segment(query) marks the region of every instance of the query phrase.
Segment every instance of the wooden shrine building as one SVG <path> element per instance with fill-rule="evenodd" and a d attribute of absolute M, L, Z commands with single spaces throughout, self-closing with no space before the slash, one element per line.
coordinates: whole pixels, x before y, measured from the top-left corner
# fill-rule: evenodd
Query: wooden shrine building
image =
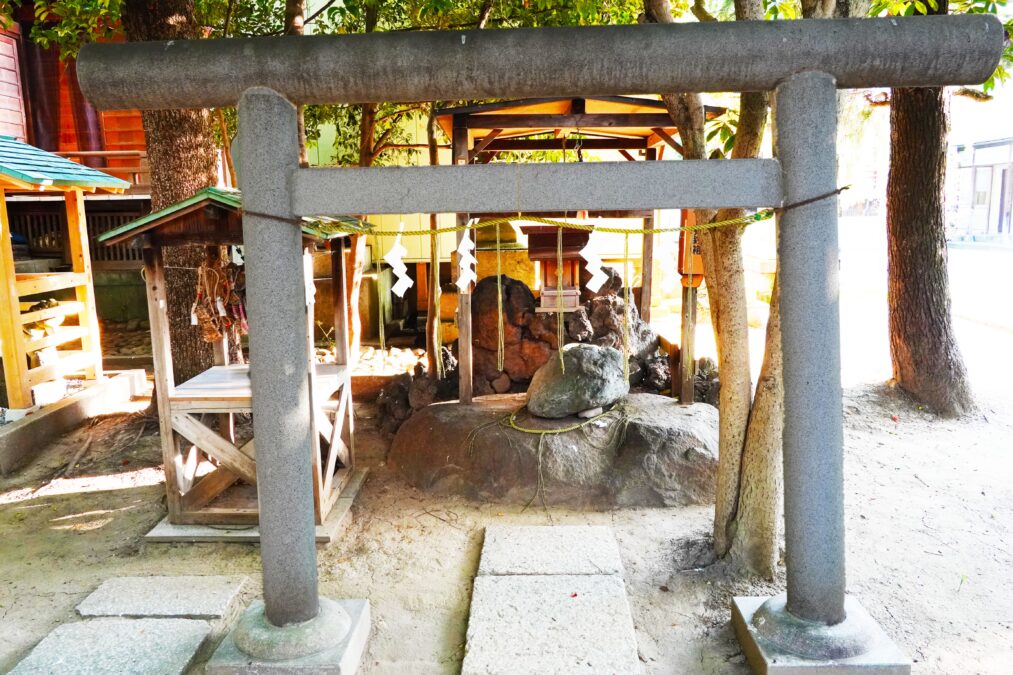
<path fill-rule="evenodd" d="M 153 361 L 166 481 L 169 521 L 174 524 L 250 524 L 258 522 L 256 449 L 249 425 L 237 424 L 237 416 L 252 413 L 252 397 L 248 363 L 229 363 L 231 333 L 233 341 L 239 333 L 222 330 L 213 341 L 215 366 L 182 383 L 175 383 L 168 325 L 163 247 L 194 243 L 207 247 L 209 261 L 218 262 L 223 247 L 237 247 L 243 244 L 241 193 L 233 189 L 207 188 L 190 198 L 99 236 L 106 246 L 129 242 L 142 247 L 151 331 Z M 330 250 L 333 289 L 335 364 L 316 364 L 311 373 L 313 437 L 320 439 L 312 460 L 316 524 L 322 525 L 351 474 L 354 456 L 344 268 L 344 242 L 348 236 L 328 231 L 328 223 L 366 227 L 361 220 L 308 219 L 303 223 L 304 269 L 300 271 L 306 279 L 307 338 L 312 340 L 314 308 L 312 255 L 322 249 Z M 212 297 L 210 306 L 225 315 L 222 304 L 234 301 L 242 306 L 242 281 L 225 290 L 225 298 Z M 196 288 L 184 301 L 188 304 L 203 301 Z M 205 330 L 206 315 L 193 330 Z M 241 270 L 241 266 L 233 265 L 228 269 Z"/>
<path fill-rule="evenodd" d="M 452 162 L 456 164 L 488 163 L 499 155 L 553 151 L 562 151 L 564 162 L 583 161 L 583 152 L 613 151 L 629 162 L 662 160 L 666 148 L 682 155 L 679 134 L 663 102 L 655 98 L 623 96 L 587 96 L 559 98 L 533 98 L 435 110 L 437 123 L 451 140 Z M 563 270 L 555 270 L 557 251 L 557 227 L 524 223 L 522 229 L 529 238 L 529 258 L 546 263 L 546 280 L 562 274 L 566 284 L 578 283 L 582 263 L 577 252 L 587 243 L 589 233 L 568 230 L 562 233 Z M 466 404 L 472 400 L 471 309 L 469 292 L 459 295 L 460 369 L 460 400 Z M 653 210 L 592 210 L 577 212 L 525 212 L 525 215 L 549 218 L 641 218 L 645 229 L 653 229 L 657 220 Z M 645 322 L 650 320 L 654 235 L 645 232 L 642 244 L 642 276 L 638 310 Z M 689 317 L 683 312 L 683 354 L 687 356 L 685 362 L 692 363 L 692 337 L 695 321 L 695 310 Z M 680 373 L 680 395 L 685 402 L 692 402 L 692 368 Z M 683 308 L 695 306 L 695 289 L 685 289 Z M 711 120 L 723 113 L 724 108 L 705 106 L 706 119 Z M 482 213 L 484 218 L 509 217 L 515 213 Z M 472 215 L 458 214 L 458 225 L 465 225 Z"/>
<path fill-rule="evenodd" d="M 102 358 L 95 303 L 83 193 L 100 191 L 119 194 L 131 186 L 125 181 L 32 146 L 8 136 L 0 136 L 0 327 L 5 395 L 0 403 L 12 408 L 30 408 L 36 403 L 35 388 L 75 373 L 90 379 L 102 378 Z M 65 201 L 67 226 L 65 251 L 69 260 L 51 261 L 57 263 L 43 271 L 19 271 L 15 253 L 27 248 L 27 242 L 16 242 L 11 232 L 6 205 L 6 195 L 18 194 L 61 193 Z"/>

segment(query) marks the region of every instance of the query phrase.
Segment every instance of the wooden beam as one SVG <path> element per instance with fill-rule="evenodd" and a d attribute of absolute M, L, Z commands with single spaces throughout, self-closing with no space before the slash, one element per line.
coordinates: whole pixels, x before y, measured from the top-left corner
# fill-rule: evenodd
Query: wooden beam
<path fill-rule="evenodd" d="M 53 272 L 49 273 L 37 273 L 17 274 L 16 287 L 19 296 L 34 295 L 72 288 L 76 288 L 88 283 L 90 279 L 90 275 L 74 272 Z"/>
<path fill-rule="evenodd" d="M 62 302 L 56 306 L 30 312 L 22 312 L 20 319 L 22 325 L 43 321 L 50 319 L 78 314 L 83 311 L 84 307 L 83 303 L 75 301 Z M 30 306 L 34 303 L 21 303 L 23 305 Z"/>
<path fill-rule="evenodd" d="M 459 381 L 459 401 L 463 404 L 471 404 L 473 395 L 472 374 L 473 370 L 472 347 L 471 298 L 471 288 L 458 292 L 458 307 L 457 311 L 458 331 Z M 452 142 L 452 160 L 454 164 L 468 164 L 468 134 L 467 127 L 458 125 L 455 118 Z M 458 213 L 455 218 L 458 226 L 466 225 L 469 218 L 468 214 Z M 459 245 L 464 236 L 464 231 L 459 231 L 455 242 Z"/>
<path fill-rule="evenodd" d="M 102 349 L 99 343 L 97 306 L 95 300 L 95 292 L 91 278 L 91 253 L 88 240 L 88 223 L 84 210 L 84 197 L 79 190 L 72 190 L 64 195 L 64 203 L 67 208 L 67 228 L 71 270 L 85 278 L 83 283 L 74 289 L 77 299 L 85 307 L 78 316 L 78 321 L 86 330 L 81 336 L 81 349 L 94 355 L 95 363 L 88 373 L 94 378 L 100 378 L 102 374 Z"/>
<path fill-rule="evenodd" d="M 167 312 L 167 303 L 162 252 L 160 248 L 143 248 L 144 278 L 146 290 L 153 361 L 154 389 L 153 395 L 157 406 L 166 487 L 168 515 L 170 522 L 177 523 L 181 513 L 181 496 L 177 486 L 175 467 L 176 450 L 171 422 L 171 397 L 174 391 L 173 362 L 171 353 Z"/>
<path fill-rule="evenodd" d="M 470 115 L 464 118 L 467 128 L 490 129 L 541 128 L 550 129 L 564 128 L 577 129 L 602 128 L 637 128 L 672 127 L 672 118 L 666 113 L 595 113 L 563 115 L 547 114 L 492 114 Z"/>
<path fill-rule="evenodd" d="M 659 128 L 652 128 L 652 132 L 659 138 L 671 147 L 677 151 L 680 155 L 684 155 L 682 146 L 667 132 L 663 128 L 657 127 Z"/>
<path fill-rule="evenodd" d="M 13 256 L 12 242 L 4 192 L 0 187 L 0 342 L 8 406 L 12 408 L 28 408 L 32 406 L 31 390 L 28 381 L 28 368 L 27 357 L 24 349 L 22 325 L 20 319 L 19 293 Z"/>
<path fill-rule="evenodd" d="M 473 159 L 486 148 L 502 133 L 502 129 L 493 129 L 490 133 L 485 136 L 482 140 L 477 143 L 474 149 L 469 152 L 469 159 Z"/>
<path fill-rule="evenodd" d="M 334 328 L 333 337 L 335 345 L 335 363 L 342 365 L 348 365 L 349 359 L 347 297 L 345 263 L 345 253 L 343 240 L 337 239 L 328 243 L 331 249 L 331 274 L 333 305 L 333 316 Z"/>
<path fill-rule="evenodd" d="M 653 281 L 653 262 L 655 237 L 654 233 L 645 232 L 642 236 L 642 248 L 641 265 L 642 271 L 641 280 L 640 313 L 642 320 L 649 323 L 651 318 L 651 308 Z M 653 212 L 650 216 L 644 218 L 644 230 L 653 229 L 657 222 L 657 212 Z M 646 151 L 645 161 L 657 161 L 657 150 L 649 147 Z"/>
<path fill-rule="evenodd" d="M 629 161 L 637 161 L 635 157 L 630 153 L 626 150 L 619 150 L 620 154 L 626 159 Z"/>
<path fill-rule="evenodd" d="M 205 475 L 182 496 L 181 503 L 183 510 L 199 511 L 241 478 L 223 466 L 219 466 L 217 469 Z"/>
<path fill-rule="evenodd" d="M 518 139 L 496 139 L 483 148 L 481 152 L 504 151 L 530 151 L 572 149 L 577 141 L 562 138 L 540 139 L 522 138 Z M 587 150 L 639 150 L 649 147 L 645 138 L 586 138 L 579 141 L 582 149 Z"/>
<path fill-rule="evenodd" d="M 213 457 L 246 482 L 255 485 L 257 480 L 256 473 L 256 462 L 233 444 L 227 441 L 210 429 L 186 414 L 173 412 L 171 416 L 171 424 L 173 429 L 208 455 Z"/>

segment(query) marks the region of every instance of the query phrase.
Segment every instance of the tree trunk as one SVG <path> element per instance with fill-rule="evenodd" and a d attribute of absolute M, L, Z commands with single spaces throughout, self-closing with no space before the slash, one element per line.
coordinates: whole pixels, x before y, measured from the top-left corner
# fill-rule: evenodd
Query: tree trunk
<path fill-rule="evenodd" d="M 430 378 L 436 378 L 439 372 L 438 363 L 442 356 L 437 350 L 438 336 L 441 329 L 439 299 L 439 272 L 438 235 L 434 233 L 438 228 L 438 221 L 437 214 L 430 214 L 429 219 L 430 229 L 433 233 L 430 237 L 430 268 L 428 296 L 429 304 L 427 310 L 426 333 L 426 344 L 428 364 L 428 374 Z M 435 115 L 435 104 L 432 104 L 428 118 L 427 127 L 428 161 L 430 165 L 435 166 L 439 164 L 437 139 L 437 123 Z"/>
<path fill-rule="evenodd" d="M 362 325 L 359 310 L 362 281 L 366 261 L 367 241 L 365 235 L 351 235 L 352 264 L 346 268 L 346 286 L 348 290 L 348 317 L 349 351 L 351 362 L 357 362 L 362 338 Z M 361 105 L 359 157 L 358 166 L 364 168 L 372 166 L 375 159 L 374 145 L 377 107 L 374 102 Z M 374 32 L 378 19 L 376 3 L 367 3 L 364 32 L 369 33 Z M 382 309 L 380 307 L 379 322 L 384 320 Z"/>
<path fill-rule="evenodd" d="M 284 35 L 304 35 L 305 0 L 285 0 Z M 299 162 L 301 166 L 308 166 L 308 160 L 306 144 L 304 110 L 303 106 L 297 106 L 297 130 L 299 142 Z"/>
<path fill-rule="evenodd" d="M 782 354 L 779 308 L 779 290 L 776 272 L 766 332 L 765 354 L 749 419 L 742 460 L 738 505 L 730 532 L 731 546 L 728 556 L 736 565 L 771 580 L 775 577 L 783 528 L 783 471 L 782 467 L 783 403 Z"/>
<path fill-rule="evenodd" d="M 217 184 L 216 157 L 210 112 L 206 110 L 164 110 L 141 112 L 151 173 L 152 210 L 158 210 L 190 197 L 199 190 Z M 168 315 L 175 379 L 181 383 L 213 365 L 212 346 L 203 341 L 199 331 L 190 324 L 190 309 L 195 292 L 196 276 L 195 269 L 204 258 L 203 248 L 196 245 L 165 248 L 166 288 L 168 300 Z M 125 0 L 122 23 L 129 41 L 196 39 L 201 38 L 201 28 L 194 20 L 194 0 Z"/>
<path fill-rule="evenodd" d="M 898 385 L 940 415 L 957 416 L 973 409 L 974 403 L 962 357 L 953 332 L 948 277 L 943 194 L 946 152 L 947 122 L 945 94 L 941 88 L 897 88 L 891 92 L 891 154 L 887 193 L 888 288 L 890 345 L 894 377 Z"/>

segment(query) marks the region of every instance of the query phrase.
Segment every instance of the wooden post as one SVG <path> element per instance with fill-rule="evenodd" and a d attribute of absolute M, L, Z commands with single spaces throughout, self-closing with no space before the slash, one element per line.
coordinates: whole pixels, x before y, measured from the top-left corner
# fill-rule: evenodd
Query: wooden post
<path fill-rule="evenodd" d="M 458 292 L 459 372 L 459 399 L 461 403 L 469 405 L 472 401 L 473 392 L 472 337 L 471 306 L 471 288 Z M 469 160 L 468 135 L 467 127 L 458 124 L 459 120 L 455 118 L 454 122 L 452 144 L 453 164 L 467 164 Z M 467 214 L 458 213 L 456 220 L 458 226 L 466 225 L 469 218 Z M 464 230 L 457 233 L 456 241 L 459 245 L 464 236 Z"/>
<path fill-rule="evenodd" d="M 154 392 L 158 410 L 169 518 L 170 522 L 175 522 L 179 515 L 181 498 L 176 470 L 177 455 L 171 421 L 172 413 L 170 399 L 174 391 L 173 366 L 170 344 L 167 310 L 167 303 L 162 253 L 160 248 L 147 246 L 143 249 L 144 275 L 148 304 L 152 349 L 154 380 Z"/>
<path fill-rule="evenodd" d="M 698 270 L 693 268 L 693 263 L 697 258 L 695 251 L 696 239 L 696 232 L 684 232 L 685 247 L 680 246 L 679 270 L 682 274 L 682 333 L 681 337 L 679 377 L 680 381 L 680 403 L 689 404 L 694 403 L 695 389 L 695 345 L 697 289 L 693 284 L 695 277 L 703 275 L 702 260 Z M 685 208 L 682 212 L 681 222 L 684 227 L 695 222 L 695 212 Z M 675 389 L 673 381 L 673 394 Z"/>
<path fill-rule="evenodd" d="M 644 232 L 642 242 L 642 274 L 640 304 L 639 310 L 642 320 L 649 323 L 651 316 L 651 309 L 653 274 L 654 240 L 654 234 Z M 644 229 L 653 229 L 657 220 L 657 213 L 655 210 L 650 217 L 644 218 Z M 646 161 L 656 161 L 658 157 L 657 150 L 649 147 L 646 151 Z"/>
<path fill-rule="evenodd" d="M 77 301 L 84 305 L 78 318 L 81 326 L 87 331 L 81 340 L 83 350 L 93 356 L 93 366 L 86 370 L 95 378 L 100 378 L 102 374 L 102 356 L 93 285 L 89 243 L 83 193 L 76 189 L 65 192 L 65 199 L 70 259 L 73 272 L 85 274 L 86 279 L 85 283 L 75 288 Z"/>
<path fill-rule="evenodd" d="M 17 285 L 9 223 L 3 189 L 0 187 L 0 343 L 2 347 L 3 366 L 8 404 L 9 408 L 28 408 L 32 406 L 31 390 L 28 383 L 28 373 L 27 356 L 25 352 L 21 320 L 20 301 Z"/>
<path fill-rule="evenodd" d="M 340 365 L 348 365 L 349 361 L 348 311 L 347 307 L 344 238 L 334 239 L 329 242 L 331 253 L 332 273 L 332 289 L 334 322 L 335 362 Z"/>
<path fill-rule="evenodd" d="M 691 286 L 682 288 L 682 332 L 680 350 L 680 365 L 679 369 L 680 383 L 680 402 L 684 404 L 690 404 L 694 402 L 695 390 L 695 349 L 696 303 L 697 289 Z M 673 385 L 673 394 L 676 389 Z"/>

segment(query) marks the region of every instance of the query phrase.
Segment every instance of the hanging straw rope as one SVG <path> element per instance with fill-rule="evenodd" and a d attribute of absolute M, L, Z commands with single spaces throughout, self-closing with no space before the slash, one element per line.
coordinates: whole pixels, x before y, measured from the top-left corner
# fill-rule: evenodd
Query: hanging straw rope
<path fill-rule="evenodd" d="M 624 368 L 624 377 L 628 383 L 630 375 L 629 369 L 630 353 L 630 318 L 631 310 L 630 301 L 629 262 L 629 235 L 625 235 L 624 241 L 623 280 L 624 301 L 623 322 L 623 346 Z"/>
<path fill-rule="evenodd" d="M 562 297 L 563 286 L 562 277 L 562 268 L 563 262 L 562 247 L 563 227 L 557 228 L 557 254 L 556 285 L 557 294 L 556 297 L 557 331 L 557 351 L 560 363 L 561 372 L 565 374 L 565 363 L 563 355 L 564 329 L 564 317 Z"/>
<path fill-rule="evenodd" d="M 431 236 L 431 244 L 434 248 L 435 269 L 431 270 L 433 276 L 431 285 L 433 292 L 432 309 L 435 315 L 433 319 L 434 325 L 433 342 L 437 380 L 441 380 L 445 377 L 442 349 L 441 297 L 442 293 L 439 268 L 440 253 L 439 235 Z"/>

